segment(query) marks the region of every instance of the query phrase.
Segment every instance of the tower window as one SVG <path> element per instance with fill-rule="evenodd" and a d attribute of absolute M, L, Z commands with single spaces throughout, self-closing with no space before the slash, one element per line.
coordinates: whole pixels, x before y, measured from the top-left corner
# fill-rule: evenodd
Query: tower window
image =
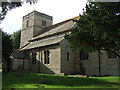
<path fill-rule="evenodd" d="M 44 64 L 49 64 L 50 63 L 49 54 L 50 53 L 47 49 L 47 51 L 44 51 Z"/>
<path fill-rule="evenodd" d="M 88 60 L 88 53 L 84 52 L 85 51 L 80 51 L 80 60 Z"/>
<path fill-rule="evenodd" d="M 42 20 L 42 26 L 46 26 L 46 21 Z"/>
<path fill-rule="evenodd" d="M 26 23 L 26 27 L 29 27 L 29 20 L 27 20 Z"/>

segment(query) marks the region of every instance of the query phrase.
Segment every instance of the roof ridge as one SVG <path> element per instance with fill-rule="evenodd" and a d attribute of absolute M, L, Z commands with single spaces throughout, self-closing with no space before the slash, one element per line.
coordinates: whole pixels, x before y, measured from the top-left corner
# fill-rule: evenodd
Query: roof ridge
<path fill-rule="evenodd" d="M 76 17 L 71 18 L 60 22 L 50 26 L 44 28 L 48 28 L 53 26 L 57 26 L 65 23 L 69 21 L 74 20 L 80 18 L 80 16 L 76 16 Z"/>
<path fill-rule="evenodd" d="M 63 21 L 50 26 L 48 26 L 42 29 L 43 30 L 54 28 L 58 26 L 68 22 L 72 20 L 79 19 L 80 17 L 81 16 L 78 16 L 71 18 Z M 35 37 L 33 38 L 37 38 L 40 34 Z M 45 33 L 45 32 L 44 31 L 44 33 Z"/>

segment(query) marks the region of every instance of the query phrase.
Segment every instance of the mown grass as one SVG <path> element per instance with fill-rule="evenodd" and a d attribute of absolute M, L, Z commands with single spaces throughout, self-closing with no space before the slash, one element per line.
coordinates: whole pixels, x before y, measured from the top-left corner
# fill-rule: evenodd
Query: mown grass
<path fill-rule="evenodd" d="M 20 76 L 17 76 L 16 73 L 4 73 L 3 76 L 3 84 L 2 82 L 3 86 L 1 87 L 6 88 L 118 88 L 119 84 L 118 81 L 118 77 L 92 77 L 86 78 L 74 77 L 74 75 L 62 76 L 51 75 L 47 74 L 31 73 L 27 74 L 29 73 L 24 74 Z"/>
<path fill-rule="evenodd" d="M 0 90 L 1 90 L 2 86 L 2 71 L 0 71 Z"/>

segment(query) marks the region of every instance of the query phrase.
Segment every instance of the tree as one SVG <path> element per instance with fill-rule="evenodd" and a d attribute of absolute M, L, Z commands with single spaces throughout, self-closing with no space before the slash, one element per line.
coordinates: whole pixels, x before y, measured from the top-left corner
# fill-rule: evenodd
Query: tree
<path fill-rule="evenodd" d="M 12 40 L 10 39 L 10 35 L 9 35 L 6 33 L 2 31 L 1 30 L 2 34 L 2 57 L 3 69 L 3 73 L 5 70 L 5 72 L 10 70 L 10 56 L 13 50 Z"/>
<path fill-rule="evenodd" d="M 11 35 L 11 37 L 13 45 L 13 50 L 19 49 L 20 45 L 20 38 L 21 30 L 19 30 L 15 32 Z"/>
<path fill-rule="evenodd" d="M 9 35 L 6 33 L 2 31 L 2 58 L 4 59 L 8 59 L 11 54 L 13 50 L 12 40 L 10 39 L 10 35 Z"/>
<path fill-rule="evenodd" d="M 84 10 L 83 15 L 80 15 L 80 19 L 75 21 L 77 24 L 77 26 L 71 30 L 71 34 L 65 36 L 66 38 L 71 44 L 73 48 L 77 48 L 78 50 L 82 50 L 92 52 L 101 52 L 99 51 L 104 50 L 112 53 L 116 55 L 120 58 L 120 7 L 120 2 L 108 3 L 103 2 L 101 3 L 90 3 L 86 4 L 86 10 Z"/>
<path fill-rule="evenodd" d="M 0 13 L 0 20 L 3 20 L 5 17 L 8 11 L 17 7 L 23 6 L 21 5 L 23 4 L 22 0 L 16 0 L 19 2 L 15 2 L 15 0 L 9 0 L 12 2 L 8 2 L 8 0 L 4 0 L 2 1 L 4 2 L 0 1 L 2 9 L 2 11 Z M 37 2 L 39 0 L 26 0 L 27 3 L 33 4 Z M 6 2 L 5 3 L 5 1 L 6 1 Z"/>

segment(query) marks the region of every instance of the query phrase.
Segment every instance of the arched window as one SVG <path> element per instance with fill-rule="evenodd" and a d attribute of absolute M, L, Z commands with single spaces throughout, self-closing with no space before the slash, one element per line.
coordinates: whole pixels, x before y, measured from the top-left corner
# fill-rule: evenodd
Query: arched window
<path fill-rule="evenodd" d="M 115 54 L 108 52 L 108 58 L 116 58 L 117 56 Z"/>
<path fill-rule="evenodd" d="M 69 61 L 69 52 L 67 52 L 67 61 Z"/>
<path fill-rule="evenodd" d="M 32 64 L 36 64 L 36 53 L 32 53 Z"/>
<path fill-rule="evenodd" d="M 50 52 L 47 50 L 45 51 L 44 52 L 44 64 L 50 64 L 50 54 L 49 56 Z"/>
<path fill-rule="evenodd" d="M 80 60 L 88 60 L 88 53 L 83 51 L 80 51 Z"/>

